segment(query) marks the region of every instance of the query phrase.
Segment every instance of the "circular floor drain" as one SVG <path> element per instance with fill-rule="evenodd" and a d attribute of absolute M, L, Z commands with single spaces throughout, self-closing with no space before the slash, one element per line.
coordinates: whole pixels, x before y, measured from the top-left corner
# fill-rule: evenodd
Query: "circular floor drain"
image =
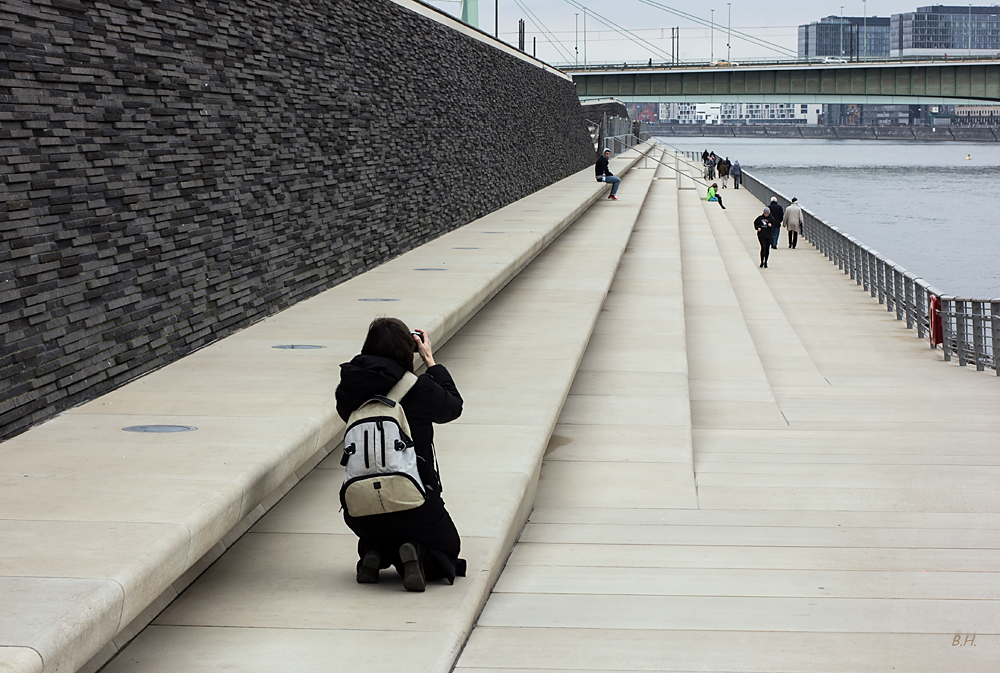
<path fill-rule="evenodd" d="M 294 350 L 302 350 L 321 349 L 325 349 L 325 346 L 317 345 L 295 344 L 288 344 L 286 345 L 276 345 L 272 346 L 273 349 Z"/>
<path fill-rule="evenodd" d="M 399 299 L 391 298 L 362 298 L 358 301 L 369 302 L 395 302 L 400 301 Z"/>
<path fill-rule="evenodd" d="M 130 432 L 153 433 L 172 433 L 193 431 L 198 429 L 193 426 L 177 425 L 139 425 L 124 427 L 123 430 Z"/>

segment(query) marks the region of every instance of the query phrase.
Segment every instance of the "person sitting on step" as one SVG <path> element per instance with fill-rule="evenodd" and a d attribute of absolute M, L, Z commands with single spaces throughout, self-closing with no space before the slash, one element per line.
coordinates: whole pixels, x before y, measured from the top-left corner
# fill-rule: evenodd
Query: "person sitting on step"
<path fill-rule="evenodd" d="M 707 201 L 717 201 L 722 209 L 726 209 L 722 201 L 721 195 L 719 194 L 718 187 L 717 183 L 713 183 L 708 189 L 707 196 Z"/>
<path fill-rule="evenodd" d="M 596 178 L 598 182 L 604 182 L 612 185 L 611 194 L 607 197 L 611 200 L 619 200 L 616 195 L 621 182 L 620 178 L 613 175 L 609 169 L 609 161 L 611 157 L 611 149 L 605 149 L 602 155 L 598 158 L 595 166 Z"/>

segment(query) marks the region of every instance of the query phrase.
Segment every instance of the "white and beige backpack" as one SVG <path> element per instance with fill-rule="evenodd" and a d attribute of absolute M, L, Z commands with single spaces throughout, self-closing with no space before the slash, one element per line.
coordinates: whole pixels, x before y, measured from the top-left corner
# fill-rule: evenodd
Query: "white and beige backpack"
<path fill-rule="evenodd" d="M 408 423 L 400 402 L 418 379 L 413 373 L 407 371 L 385 396 L 374 396 L 352 413 L 348 420 L 342 462 L 346 469 L 344 482 L 340 494 L 342 505 L 353 518 L 412 509 L 423 505 L 425 498 L 425 491 L 417 466 L 417 458 Z"/>

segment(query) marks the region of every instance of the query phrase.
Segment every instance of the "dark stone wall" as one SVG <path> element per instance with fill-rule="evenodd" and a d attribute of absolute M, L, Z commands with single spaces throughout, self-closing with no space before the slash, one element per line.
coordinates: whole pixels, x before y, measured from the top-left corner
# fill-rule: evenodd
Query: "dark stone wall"
<path fill-rule="evenodd" d="M 8 437 L 70 406 L 83 402 L 591 164 L 594 150 L 581 120 L 574 84 L 385 0 L 207 0 L 184 2 L 140 0 L 5 0 L 0 5 L 0 376 L 0 437 Z"/>

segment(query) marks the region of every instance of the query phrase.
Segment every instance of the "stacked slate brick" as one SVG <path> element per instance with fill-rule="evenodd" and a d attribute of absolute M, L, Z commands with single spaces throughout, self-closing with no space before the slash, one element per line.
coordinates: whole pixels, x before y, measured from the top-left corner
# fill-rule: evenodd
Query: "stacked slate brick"
<path fill-rule="evenodd" d="M 226 1 L 113 0 L 101 2 L 5 0 L 0 5 L 0 375 L 0 437 L 9 437 L 38 422 L 178 358 L 587 166 L 594 157 L 573 84 L 385 0 L 252 0 Z"/>

